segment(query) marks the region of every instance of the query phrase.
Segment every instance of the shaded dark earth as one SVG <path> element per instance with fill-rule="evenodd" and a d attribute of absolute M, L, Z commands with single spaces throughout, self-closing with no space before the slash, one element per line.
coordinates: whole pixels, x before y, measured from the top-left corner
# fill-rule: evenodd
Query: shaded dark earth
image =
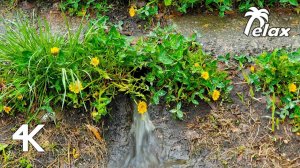
<path fill-rule="evenodd" d="M 231 93 L 231 102 L 221 102 L 208 104 L 202 103 L 198 106 L 185 104 L 183 110 L 186 115 L 183 121 L 174 120 L 169 112 L 169 107 L 163 104 L 158 106 L 150 105 L 148 111 L 153 122 L 156 127 L 155 134 L 159 140 L 162 151 L 161 156 L 165 167 L 248 167 L 300 167 L 300 137 L 292 132 L 288 121 L 280 125 L 274 134 L 270 130 L 271 126 L 269 117 L 271 113 L 267 110 L 265 98 L 259 94 L 255 95 L 256 99 L 249 97 L 249 86 L 245 84 L 240 72 L 232 69 L 231 76 L 235 87 Z M 57 114 L 57 126 L 52 122 L 47 122 L 43 131 L 37 136 L 37 140 L 47 152 L 39 153 L 32 149 L 26 153 L 21 152 L 21 143 L 17 141 L 12 141 L 11 136 L 21 124 L 26 122 L 19 114 L 16 118 L 0 115 L 0 142 L 9 144 L 8 151 L 10 158 L 7 163 L 0 163 L 0 167 L 16 167 L 20 158 L 27 158 L 36 167 L 115 167 L 130 149 L 129 134 L 132 118 L 132 107 L 133 103 L 127 96 L 119 95 L 110 105 L 111 109 L 110 116 L 102 123 L 94 123 L 88 113 L 82 110 L 66 110 L 62 113 Z M 194 30 L 198 30 L 203 36 L 199 39 L 203 44 L 205 50 L 215 55 L 221 55 L 229 52 L 238 54 L 243 53 L 248 55 L 257 54 L 264 50 L 272 50 L 278 47 L 296 48 L 300 47 L 299 35 L 300 31 L 299 15 L 284 12 L 277 16 L 269 17 L 273 26 L 292 26 L 291 38 L 259 38 L 245 37 L 242 32 L 247 20 L 241 16 L 234 15 L 223 18 L 212 16 L 186 16 L 175 18 L 171 22 L 177 24 L 177 30 L 188 36 Z M 25 9 L 27 13 L 31 14 L 38 9 L 38 15 L 46 18 L 51 24 L 53 32 L 61 33 L 66 31 L 64 19 L 60 12 L 56 10 L 54 6 L 44 6 Z M 140 35 L 146 32 L 142 29 L 138 29 L 140 22 L 127 16 L 123 9 L 116 9 L 115 13 L 120 15 L 109 14 L 110 18 L 116 23 L 120 20 L 124 21 L 124 34 L 131 35 Z M 98 127 L 105 141 L 99 141 L 86 128 L 87 123 Z M 12 19 L 16 15 L 15 11 L 10 12 L 2 5 L 0 12 L 7 19 Z M 71 17 L 70 21 L 71 29 L 76 30 L 82 19 Z M 0 21 L 0 32 L 3 32 L 3 27 Z M 79 156 L 75 156 L 78 152 Z"/>

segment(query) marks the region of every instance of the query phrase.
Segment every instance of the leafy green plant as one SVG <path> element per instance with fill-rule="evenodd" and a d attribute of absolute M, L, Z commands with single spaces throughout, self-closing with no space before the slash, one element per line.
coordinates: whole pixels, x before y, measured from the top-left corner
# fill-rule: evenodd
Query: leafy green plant
<path fill-rule="evenodd" d="M 27 111 L 32 120 L 39 111 L 45 111 L 52 114 L 58 110 L 55 106 L 82 108 L 91 112 L 92 117 L 97 121 L 109 113 L 107 107 L 115 95 L 124 93 L 143 100 L 150 98 L 154 104 L 158 104 L 162 98 L 168 103 L 174 102 L 180 104 L 183 100 L 197 105 L 199 99 L 207 101 L 216 101 L 222 97 L 226 97 L 231 88 L 225 72 L 218 70 L 217 61 L 203 52 L 200 44 L 195 41 L 196 37 L 187 38 L 175 32 L 172 28 L 156 29 L 146 37 L 140 38 L 135 45 L 131 44 L 132 39 L 120 34 L 116 26 L 107 26 L 105 16 L 90 23 L 83 33 L 82 27 L 75 33 L 69 32 L 66 37 L 51 34 L 47 22 L 40 22 L 36 28 L 29 22 L 6 23 L 6 34 L 0 35 L 1 40 L 0 45 L 0 82 L 1 86 L 0 95 L 0 111 L 10 114 Z M 176 116 L 182 120 L 183 114 L 177 109 Z"/>
<path fill-rule="evenodd" d="M 176 108 L 169 111 L 176 117 L 180 119 L 183 119 L 183 111 L 181 109 L 182 105 L 181 102 L 179 102 L 176 107 Z"/>
<path fill-rule="evenodd" d="M 148 4 L 143 7 L 137 10 L 137 13 L 139 17 L 143 20 L 149 19 L 153 18 L 157 13 L 158 15 L 158 6 L 149 4 Z"/>
<path fill-rule="evenodd" d="M 276 50 L 272 53 L 264 53 L 259 56 L 255 59 L 255 65 L 251 66 L 256 68 L 251 69 L 251 73 L 249 76 L 249 82 L 255 85 L 256 91 L 262 90 L 272 101 L 271 105 L 268 106 L 272 108 L 272 112 L 277 114 L 278 118 L 279 116 L 282 121 L 288 117 L 293 119 L 294 127 L 294 131 L 296 132 L 300 130 L 299 115 L 299 89 L 300 75 L 299 60 L 300 50 L 293 52 L 289 53 L 283 50 Z M 272 96 L 276 96 L 275 98 Z M 274 115 L 271 116 L 275 117 Z"/>
<path fill-rule="evenodd" d="M 0 156 L 0 159 L 3 163 L 7 162 L 7 159 L 8 161 L 10 156 L 6 154 L 5 150 L 8 148 L 8 144 L 6 144 L 0 143 L 0 155 L 1 157 L 2 155 L 2 159 Z"/>
<path fill-rule="evenodd" d="M 65 0 L 60 3 L 60 7 L 62 11 L 67 11 L 68 14 L 72 16 L 74 15 L 79 16 L 84 16 L 86 15 L 88 11 L 93 11 L 98 15 L 107 12 L 111 7 L 112 6 L 108 5 L 106 0 L 102 1 L 92 0 Z"/>
<path fill-rule="evenodd" d="M 19 161 L 20 167 L 23 168 L 32 168 L 33 167 L 29 160 L 25 158 L 21 158 Z"/>
<path fill-rule="evenodd" d="M 249 7 L 256 6 L 262 8 L 268 6 L 273 6 L 276 4 L 280 4 L 284 6 L 288 5 L 292 5 L 293 6 L 298 7 L 299 5 L 297 0 L 248 0 L 244 1 L 236 0 L 166 0 L 156 1 L 150 0 L 151 3 L 155 2 L 156 5 L 161 2 L 167 7 L 176 7 L 179 12 L 183 13 L 187 13 L 189 8 L 199 7 L 201 6 L 205 6 L 207 10 L 211 11 L 215 10 L 219 10 L 219 14 L 222 18 L 224 16 L 226 11 L 230 11 L 233 9 L 239 9 L 239 11 L 244 12 L 248 11 Z"/>
<path fill-rule="evenodd" d="M 217 61 L 212 57 L 205 54 L 202 50 L 200 44 L 196 42 L 196 35 L 190 38 L 187 38 L 175 32 L 170 28 L 164 29 L 158 28 L 145 39 L 142 39 L 134 46 L 137 53 L 133 54 L 124 61 L 127 65 L 131 65 L 134 67 L 139 67 L 146 70 L 145 80 L 150 84 L 149 87 L 151 94 L 153 104 L 158 104 L 161 97 L 163 97 L 167 103 L 174 102 L 179 103 L 182 101 L 186 101 L 198 105 L 199 103 L 197 99 L 201 99 L 207 101 L 211 101 L 212 96 L 217 100 L 221 93 L 225 95 L 232 89 L 229 86 L 230 80 L 227 80 L 227 73 L 218 70 Z M 178 113 L 178 118 L 182 118 L 182 114 Z"/>

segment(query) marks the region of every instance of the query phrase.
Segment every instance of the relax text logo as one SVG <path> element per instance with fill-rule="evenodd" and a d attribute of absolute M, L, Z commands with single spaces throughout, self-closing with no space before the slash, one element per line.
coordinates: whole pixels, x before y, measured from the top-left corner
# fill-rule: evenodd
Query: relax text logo
<path fill-rule="evenodd" d="M 250 31 L 253 23 L 256 19 L 259 21 L 259 27 L 254 28 L 251 33 L 252 36 L 257 37 L 263 37 L 267 36 L 274 37 L 283 37 L 283 36 L 287 37 L 289 36 L 289 32 L 291 28 L 287 28 L 277 27 L 270 28 L 270 26 L 268 23 L 269 20 L 268 19 L 269 14 L 268 10 L 264 9 L 260 9 L 259 11 L 256 7 L 251 7 L 249 11 L 245 14 L 245 17 L 251 16 L 249 20 L 244 31 L 244 34 L 248 36 L 250 35 Z"/>

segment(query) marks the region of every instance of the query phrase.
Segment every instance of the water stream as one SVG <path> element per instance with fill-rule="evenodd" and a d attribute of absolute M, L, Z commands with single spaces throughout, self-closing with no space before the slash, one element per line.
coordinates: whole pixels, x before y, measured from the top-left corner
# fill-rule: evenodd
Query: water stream
<path fill-rule="evenodd" d="M 129 167 L 134 167 L 138 168 L 141 167 L 146 168 L 150 168 L 161 167 L 162 162 L 161 149 L 156 137 L 155 138 L 154 132 L 155 128 L 153 124 L 150 119 L 149 115 L 147 112 L 143 114 L 142 115 L 137 112 L 137 108 L 135 105 L 133 117 L 133 121 L 130 132 L 130 148 L 124 159 L 122 164 L 120 167 L 128 168 Z"/>

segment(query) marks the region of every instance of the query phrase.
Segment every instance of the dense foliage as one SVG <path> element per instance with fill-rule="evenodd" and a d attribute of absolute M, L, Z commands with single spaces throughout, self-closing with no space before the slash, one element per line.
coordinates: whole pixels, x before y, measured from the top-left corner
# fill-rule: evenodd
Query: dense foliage
<path fill-rule="evenodd" d="M 99 1 L 95 0 L 65 0 L 60 3 L 60 7 L 62 11 L 66 11 L 69 15 L 74 16 L 72 15 L 81 16 L 85 16 L 87 13 L 92 11 L 98 15 L 108 11 L 110 8 L 110 7 L 107 2 L 107 0 L 103 0 Z"/>
<path fill-rule="evenodd" d="M 250 7 L 255 6 L 261 8 L 267 7 L 271 7 L 276 5 L 280 5 L 285 6 L 289 5 L 297 7 L 299 5 L 297 0 L 248 0 L 244 1 L 236 0 L 147 0 L 142 6 L 138 5 L 138 1 L 132 1 L 130 5 L 133 6 L 140 6 L 136 9 L 139 15 L 143 20 L 147 18 L 152 17 L 158 13 L 158 7 L 163 7 L 174 8 L 178 11 L 182 13 L 187 13 L 188 9 L 193 8 L 204 8 L 209 11 L 218 10 L 220 16 L 224 16 L 226 11 L 230 11 L 234 9 L 237 9 L 242 12 L 246 12 Z M 104 11 L 108 11 L 106 1 L 88 0 L 66 0 L 61 3 L 62 10 L 67 11 L 72 15 L 75 14 L 81 16 L 86 13 L 87 10 L 91 10 L 103 12 Z"/>
<path fill-rule="evenodd" d="M 255 65 L 252 65 L 250 69 L 251 73 L 249 76 L 249 82 L 255 85 L 256 91 L 262 91 L 268 96 L 269 104 L 269 108 L 273 108 L 273 113 L 276 114 L 283 120 L 287 117 L 293 119 L 294 126 L 294 131 L 296 132 L 300 130 L 300 106 L 299 95 L 300 73 L 300 50 L 293 52 L 289 53 L 283 50 L 276 50 L 272 53 L 264 53 L 255 58 Z"/>
<path fill-rule="evenodd" d="M 291 6 L 296 7 L 296 11 L 300 11 L 299 4 L 297 0 L 247 0 L 243 1 L 239 0 L 140 0 L 138 1 L 129 1 L 129 2 L 128 6 L 133 6 L 137 12 L 138 16 L 142 19 L 146 19 L 151 18 L 158 14 L 158 11 L 166 8 L 170 9 L 174 9 L 182 13 L 187 13 L 189 9 L 195 8 L 204 9 L 210 11 L 218 10 L 220 16 L 224 16 L 226 12 L 228 12 L 237 9 L 241 12 L 246 12 L 249 8 L 254 6 L 260 8 L 282 6 L 287 7 Z M 70 15 L 83 16 L 88 15 L 91 13 L 98 15 L 109 11 L 112 7 L 111 5 L 112 3 L 111 1 L 103 0 L 62 0 L 60 4 L 61 11 L 64 11 Z M 116 0 L 112 2 L 118 2 L 125 6 L 128 1 L 120 0 Z M 13 4 L 20 2 L 21 0 L 8 0 Z"/>
<path fill-rule="evenodd" d="M 177 103 L 177 109 L 170 111 L 181 120 L 184 116 L 180 108 L 181 102 L 186 101 L 198 104 L 198 100 L 215 101 L 224 96 L 230 91 L 229 81 L 225 72 L 218 70 L 217 62 L 210 56 L 204 54 L 201 47 L 195 40 L 196 36 L 187 38 L 175 32 L 170 28 L 163 29 L 158 28 L 146 37 L 135 39 L 122 35 L 114 25 L 107 26 L 105 16 L 98 20 L 91 22 L 86 31 L 79 30 L 75 33 L 69 32 L 67 37 L 51 34 L 49 26 L 45 23 L 38 23 L 38 29 L 27 22 L 21 21 L 13 23 L 6 22 L 6 33 L 1 35 L 0 50 L 0 111 L 10 114 L 18 112 L 26 112 L 31 115 L 35 115 L 40 111 L 46 111 L 53 114 L 59 105 L 78 108 L 83 107 L 92 114 L 93 118 L 97 120 L 108 113 L 107 106 L 115 95 L 122 93 L 130 94 L 133 98 L 146 100 L 150 98 L 154 104 L 158 104 L 160 99 L 164 98 L 167 103 Z"/>
<path fill-rule="evenodd" d="M 186 13 L 188 8 L 191 8 L 197 5 L 201 5 L 206 7 L 207 9 L 213 11 L 211 10 L 217 9 L 219 10 L 219 14 L 220 16 L 224 16 L 225 12 L 228 11 L 232 10 L 232 8 L 237 8 L 242 12 L 243 12 L 247 11 L 250 7 L 255 6 L 262 8 L 268 6 L 273 6 L 277 4 L 281 4 L 284 5 L 289 4 L 294 6 L 298 6 L 298 4 L 297 0 L 248 0 L 244 1 L 236 0 L 164 0 L 164 5 L 168 6 L 172 5 L 177 7 L 177 9 L 181 12 Z"/>

